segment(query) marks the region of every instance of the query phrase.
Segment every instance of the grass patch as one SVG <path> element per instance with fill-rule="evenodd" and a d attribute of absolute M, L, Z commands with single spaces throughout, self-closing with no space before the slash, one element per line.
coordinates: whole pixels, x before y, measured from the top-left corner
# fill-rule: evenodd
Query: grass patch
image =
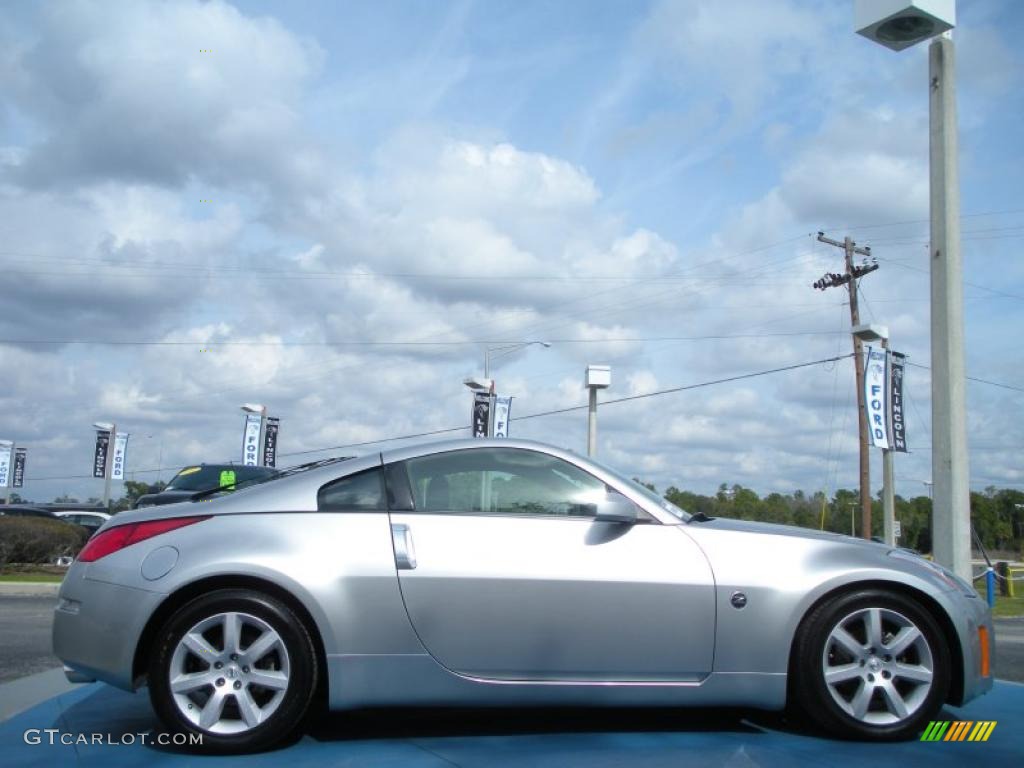
<path fill-rule="evenodd" d="M 1024 616 L 1024 596 L 1017 596 L 1012 598 L 996 595 L 996 603 L 993 609 L 993 616 L 997 618 L 1004 618 Z"/>
<path fill-rule="evenodd" d="M 0 572 L 0 583 L 14 583 L 37 582 L 60 583 L 63 579 L 63 575 L 44 572 L 28 572 L 21 571 L 13 573 Z"/>

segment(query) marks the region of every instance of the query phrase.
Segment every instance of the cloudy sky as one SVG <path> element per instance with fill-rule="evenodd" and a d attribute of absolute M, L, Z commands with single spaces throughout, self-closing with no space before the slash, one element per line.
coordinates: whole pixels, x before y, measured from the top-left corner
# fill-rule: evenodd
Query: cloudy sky
<path fill-rule="evenodd" d="M 281 421 L 281 464 L 396 445 L 346 446 L 469 425 L 470 397 L 462 378 L 481 374 L 485 348 L 514 342 L 547 341 L 492 360 L 500 394 L 513 395 L 513 418 L 583 405 L 586 363 L 612 365 L 611 400 L 847 355 L 851 348 L 845 292 L 810 288 L 825 271 L 841 271 L 842 251 L 816 242 L 816 231 L 871 246 L 881 268 L 861 281 L 862 320 L 888 324 L 895 348 L 908 354 L 908 454 L 896 457 L 899 493 L 921 495 L 930 470 L 927 46 L 893 54 L 852 33 L 852 2 L 789 0 L 717 0 L 515 2 L 76 2 L 4 4 L 0 19 L 0 436 L 30 448 L 25 497 L 99 496 L 103 482 L 90 479 L 94 420 L 114 421 L 131 435 L 128 475 L 151 481 L 191 462 L 240 459 L 243 402 L 264 402 Z M 1012 0 L 960 0 L 956 37 L 972 487 L 1024 485 L 1024 298 L 1022 152 L 1024 7 Z M 763 493 L 854 487 L 857 469 L 853 366 L 847 359 L 605 406 L 600 413 L 599 457 L 643 479 L 705 492 L 737 482 Z M 512 420 L 512 434 L 585 450 L 586 412 Z M 880 487 L 880 457 L 874 452 L 872 486 Z"/>

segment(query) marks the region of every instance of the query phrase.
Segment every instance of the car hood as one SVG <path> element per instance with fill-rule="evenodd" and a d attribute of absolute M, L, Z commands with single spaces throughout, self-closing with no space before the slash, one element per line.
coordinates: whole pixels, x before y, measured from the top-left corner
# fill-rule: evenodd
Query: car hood
<path fill-rule="evenodd" d="M 869 548 L 876 551 L 883 551 L 894 548 L 881 543 L 850 536 L 845 534 L 809 529 L 796 526 L 717 517 L 703 522 L 692 522 L 691 526 L 702 528 L 779 536 L 786 536 L 804 539 L 834 542 Z"/>

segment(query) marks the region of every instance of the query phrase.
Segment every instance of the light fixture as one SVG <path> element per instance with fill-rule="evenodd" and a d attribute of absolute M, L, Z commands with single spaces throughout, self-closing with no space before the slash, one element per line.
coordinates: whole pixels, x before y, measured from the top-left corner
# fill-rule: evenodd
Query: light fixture
<path fill-rule="evenodd" d="M 924 40 L 941 34 L 955 27 L 955 0 L 855 0 L 855 26 L 857 33 L 892 50 L 902 50 Z"/>

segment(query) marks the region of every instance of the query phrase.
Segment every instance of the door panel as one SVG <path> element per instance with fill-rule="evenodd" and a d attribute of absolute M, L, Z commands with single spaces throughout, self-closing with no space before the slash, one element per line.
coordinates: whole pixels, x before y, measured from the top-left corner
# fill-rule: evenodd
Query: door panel
<path fill-rule="evenodd" d="M 706 559 L 689 537 L 676 526 L 653 524 L 624 525 L 583 519 L 536 516 L 391 512 L 392 531 L 400 525 L 401 545 L 415 552 L 412 568 L 407 557 L 398 572 L 404 601 L 415 630 L 430 653 L 445 667 L 463 674 L 491 679 L 599 681 L 689 681 L 703 679 L 712 669 L 715 629 L 714 579 Z"/>

